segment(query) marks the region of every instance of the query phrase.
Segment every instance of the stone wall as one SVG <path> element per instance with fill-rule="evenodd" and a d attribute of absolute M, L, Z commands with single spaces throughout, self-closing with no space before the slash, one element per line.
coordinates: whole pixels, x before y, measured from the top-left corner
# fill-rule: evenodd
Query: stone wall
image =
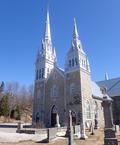
<path fill-rule="evenodd" d="M 43 125 L 44 119 L 43 113 L 44 111 L 44 104 L 43 106 L 44 102 L 44 87 L 45 89 L 44 81 L 38 81 L 36 83 L 35 81 L 34 96 L 33 111 L 33 116 L 32 121 L 33 119 L 33 125 L 36 126 L 36 121 L 37 123 L 41 127 L 42 123 Z"/>

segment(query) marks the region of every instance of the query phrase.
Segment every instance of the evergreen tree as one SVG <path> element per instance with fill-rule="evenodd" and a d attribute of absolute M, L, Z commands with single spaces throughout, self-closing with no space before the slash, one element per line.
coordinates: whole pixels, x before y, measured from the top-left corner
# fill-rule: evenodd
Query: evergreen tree
<path fill-rule="evenodd" d="M 3 80 L 0 86 L 0 92 L 3 92 L 4 90 L 4 83 Z"/>
<path fill-rule="evenodd" d="M 8 96 L 3 96 L 0 102 L 0 115 L 3 116 L 1 115 L 5 116 L 8 116 L 9 112 L 8 98 Z"/>

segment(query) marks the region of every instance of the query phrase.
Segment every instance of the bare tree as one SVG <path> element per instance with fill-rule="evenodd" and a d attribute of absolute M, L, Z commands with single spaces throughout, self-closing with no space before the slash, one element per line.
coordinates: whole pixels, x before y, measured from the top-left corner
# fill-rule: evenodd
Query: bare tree
<path fill-rule="evenodd" d="M 14 110 L 18 102 L 18 94 L 20 87 L 19 83 L 18 82 L 14 82 L 10 81 L 12 82 L 6 82 L 5 89 L 6 93 L 7 91 L 8 98 L 9 112 L 9 118 L 10 120 L 11 111 Z"/>
<path fill-rule="evenodd" d="M 34 85 L 32 84 L 28 86 L 28 96 L 29 94 L 28 98 L 29 96 L 28 101 L 31 105 L 32 104 L 34 93 Z"/>
<path fill-rule="evenodd" d="M 5 85 L 5 92 L 8 97 L 9 113 L 9 120 L 10 118 L 10 117 L 12 114 L 16 109 L 16 107 L 19 107 L 20 109 L 20 114 L 24 116 L 24 114 L 26 111 L 27 109 L 27 114 L 30 114 L 27 116 L 31 116 L 32 106 L 33 97 L 34 93 L 34 88 L 33 84 L 31 84 L 28 86 L 27 87 L 24 85 L 21 86 L 19 83 L 20 82 L 14 81 L 9 81 L 11 82 L 6 82 Z"/>
<path fill-rule="evenodd" d="M 20 84 L 18 82 L 14 82 L 10 81 L 12 82 L 6 82 L 5 88 L 6 92 L 10 94 L 14 94 L 16 97 L 18 95 L 20 87 Z"/>

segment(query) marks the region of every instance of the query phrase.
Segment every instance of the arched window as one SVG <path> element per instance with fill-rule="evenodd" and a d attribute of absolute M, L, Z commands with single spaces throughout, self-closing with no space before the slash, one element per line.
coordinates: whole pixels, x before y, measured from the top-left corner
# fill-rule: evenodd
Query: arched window
<path fill-rule="evenodd" d="M 75 91 L 75 85 L 76 84 L 72 83 L 70 85 L 70 96 L 72 97 L 74 95 Z"/>
<path fill-rule="evenodd" d="M 69 60 L 69 67 L 71 67 L 71 60 Z"/>
<path fill-rule="evenodd" d="M 78 60 L 79 59 L 75 58 L 75 64 L 78 65 Z"/>
<path fill-rule="evenodd" d="M 74 59 L 72 59 L 72 67 L 74 67 Z"/>
<path fill-rule="evenodd" d="M 44 78 L 44 68 L 42 68 L 42 78 Z"/>
<path fill-rule="evenodd" d="M 91 119 L 91 109 L 89 101 L 87 101 L 86 106 L 86 117 L 87 119 Z"/>
<path fill-rule="evenodd" d="M 57 108 L 54 104 L 51 110 L 52 113 L 58 113 L 58 112 Z"/>
<path fill-rule="evenodd" d="M 50 71 L 49 67 L 48 69 L 47 67 L 47 75 L 49 75 Z"/>
<path fill-rule="evenodd" d="M 41 79 L 41 69 L 39 69 L 39 79 Z"/>
<path fill-rule="evenodd" d="M 55 85 L 54 84 L 51 90 L 51 97 L 58 97 L 58 87 Z"/>

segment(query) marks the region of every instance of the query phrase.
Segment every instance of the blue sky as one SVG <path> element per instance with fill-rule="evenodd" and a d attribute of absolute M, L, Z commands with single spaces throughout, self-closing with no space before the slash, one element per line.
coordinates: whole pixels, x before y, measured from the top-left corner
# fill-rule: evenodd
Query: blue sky
<path fill-rule="evenodd" d="M 65 57 L 66 53 L 70 47 L 71 43 L 72 36 L 73 30 L 73 18 L 76 17 L 80 38 L 82 42 L 84 49 L 88 56 L 90 63 L 92 78 L 94 80 L 103 80 L 106 70 L 111 78 L 120 76 L 120 14 L 120 0 L 56 0 L 49 0 L 49 4 L 51 24 L 52 37 L 54 46 L 55 46 L 58 59 L 58 63 L 61 68 L 64 68 Z M 45 22 L 46 16 L 47 0 L 0 0 L 0 69 L 0 80 L 7 81 L 18 81 L 22 84 L 31 84 L 34 80 L 34 72 L 35 68 L 34 64 L 38 48 L 41 47 L 41 41 L 44 34 Z"/>

